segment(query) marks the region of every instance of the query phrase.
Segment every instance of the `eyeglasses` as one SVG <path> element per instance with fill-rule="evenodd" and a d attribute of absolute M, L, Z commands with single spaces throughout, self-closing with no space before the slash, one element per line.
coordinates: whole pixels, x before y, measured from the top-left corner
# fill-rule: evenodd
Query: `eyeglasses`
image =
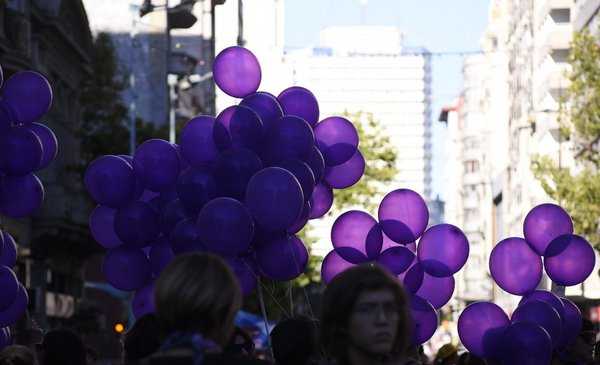
<path fill-rule="evenodd" d="M 580 337 L 585 343 L 590 344 L 592 345 L 596 343 L 596 335 L 597 335 L 595 331 L 586 331 L 579 334 L 578 337 Z"/>
<path fill-rule="evenodd" d="M 385 303 L 363 303 L 359 304 L 354 308 L 354 312 L 364 317 L 371 319 L 376 319 L 382 311 L 386 318 L 397 318 L 399 315 L 399 309 L 395 303 L 391 302 L 387 302 Z"/>

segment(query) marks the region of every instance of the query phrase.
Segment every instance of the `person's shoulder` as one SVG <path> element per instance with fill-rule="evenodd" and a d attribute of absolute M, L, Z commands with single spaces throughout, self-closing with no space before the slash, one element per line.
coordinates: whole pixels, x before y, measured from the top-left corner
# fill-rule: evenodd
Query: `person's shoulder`
<path fill-rule="evenodd" d="M 221 353 L 219 354 L 206 354 L 205 358 L 202 365 L 214 365 L 218 364 L 229 365 L 227 364 L 236 365 L 238 364 L 243 365 L 271 365 L 271 363 L 267 361 L 258 359 L 251 356 L 242 355 L 234 354 L 229 354 Z"/>

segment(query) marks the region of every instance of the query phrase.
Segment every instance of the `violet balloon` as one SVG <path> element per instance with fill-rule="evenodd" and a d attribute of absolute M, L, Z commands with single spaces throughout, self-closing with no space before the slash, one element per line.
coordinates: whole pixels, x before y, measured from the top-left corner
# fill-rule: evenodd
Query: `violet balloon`
<path fill-rule="evenodd" d="M 153 297 L 154 292 L 155 282 L 151 280 L 145 285 L 139 289 L 135 291 L 134 297 L 131 304 L 131 308 L 136 320 L 147 314 L 155 312 L 154 298 Z"/>
<path fill-rule="evenodd" d="M 319 106 L 315 95 L 309 90 L 305 88 L 297 86 L 293 86 L 284 90 L 277 96 L 277 100 L 281 106 L 284 113 L 284 115 L 293 115 L 301 118 L 308 122 L 311 127 L 314 127 L 317 123 L 319 116 Z"/>
<path fill-rule="evenodd" d="M 197 216 L 197 214 L 189 214 L 183 205 L 180 199 L 176 199 L 172 201 L 161 211 L 159 216 L 160 230 L 163 236 L 169 237 L 173 231 L 175 226 L 180 222 L 185 219 L 192 216 Z"/>
<path fill-rule="evenodd" d="M 556 310 L 560 317 L 562 322 L 564 320 L 565 308 L 564 304 L 558 296 L 548 290 L 537 289 L 532 291 L 525 294 L 519 302 L 519 306 L 524 303 L 531 300 L 539 300 L 548 304 L 552 306 Z"/>
<path fill-rule="evenodd" d="M 12 236 L 5 231 L 0 231 L 3 237 L 4 247 L 3 251 L 0 254 L 0 265 L 4 265 L 12 269 L 16 263 L 17 257 L 17 250 L 16 243 Z"/>
<path fill-rule="evenodd" d="M 15 300 L 19 290 L 19 283 L 15 274 L 9 267 L 0 264 L 0 289 L 2 290 L 2 294 L 0 297 L 0 312 L 8 308 Z"/>
<path fill-rule="evenodd" d="M 340 215 L 333 224 L 331 230 L 331 238 L 334 249 L 341 257 L 350 262 L 357 264 L 370 260 L 375 260 L 381 251 L 383 239 L 383 234 L 377 222 L 372 216 L 365 212 L 357 210 L 351 210 Z"/>
<path fill-rule="evenodd" d="M 241 105 L 234 105 L 225 109 L 217 116 L 213 131 L 213 136 L 215 144 L 220 151 L 223 151 L 230 147 L 246 149 L 257 151 L 263 147 L 263 124 L 258 114 L 248 107 Z"/>
<path fill-rule="evenodd" d="M 392 240 L 384 233 L 383 238 L 383 240 L 382 251 L 392 247 L 405 247 L 409 248 L 412 252 L 416 253 L 417 251 L 417 247 L 416 242 L 412 242 L 407 244 L 400 244 Z"/>
<path fill-rule="evenodd" d="M 451 276 L 457 272 L 463 267 L 467 260 L 469 255 L 469 242 L 463 232 L 456 226 L 449 224 L 440 224 L 431 227 L 424 232 L 421 238 L 417 249 L 419 260 L 424 271 L 432 276 L 441 277 Z"/>
<path fill-rule="evenodd" d="M 137 149 L 134 156 L 133 169 L 136 178 L 143 184 L 146 189 L 157 192 L 163 191 L 173 186 L 176 182 L 180 174 L 180 161 L 178 153 L 175 147 L 167 141 L 160 139 L 151 139 L 142 143 Z"/>
<path fill-rule="evenodd" d="M 258 265 L 263 276 L 273 280 L 284 281 L 295 279 L 305 271 L 309 255 L 304 243 L 299 238 L 294 235 L 275 239 L 261 246 L 256 248 L 256 256 Z"/>
<path fill-rule="evenodd" d="M 406 289 L 406 290 L 412 294 L 416 293 L 422 285 L 425 274 L 420 264 L 416 254 L 414 259 L 407 270 L 397 276 L 399 280 Z"/>
<path fill-rule="evenodd" d="M 164 237 L 160 237 L 151 247 L 149 254 L 149 258 L 153 275 L 157 278 L 166 266 L 175 256 L 170 242 Z"/>
<path fill-rule="evenodd" d="M 561 235 L 573 233 L 573 223 L 568 213 L 558 205 L 548 203 L 538 205 L 529 211 L 524 220 L 523 227 L 524 238 L 532 248 L 540 255 L 544 255 L 548 246 L 553 239 Z"/>
<path fill-rule="evenodd" d="M 283 111 L 276 98 L 268 92 L 259 92 L 246 96 L 240 103 L 240 105 L 247 106 L 257 113 L 263 124 L 263 130 L 266 131 L 272 126 L 280 120 L 283 115 Z"/>
<path fill-rule="evenodd" d="M 557 285 L 566 286 L 570 286 L 578 284 L 587 279 L 594 269 L 596 260 L 594 250 L 587 240 L 580 236 L 572 234 L 566 234 L 557 237 L 551 241 L 545 252 L 544 259 L 544 267 L 549 278 L 553 280 Z"/>
<path fill-rule="evenodd" d="M 136 179 L 131 165 L 122 158 L 112 155 L 104 155 L 91 162 L 86 171 L 84 183 L 87 191 L 95 202 L 102 205 L 112 208 L 117 208 L 132 199 L 136 185 Z"/>
<path fill-rule="evenodd" d="M 179 144 L 183 156 L 190 164 L 195 165 L 211 163 L 215 160 L 219 153 L 214 141 L 213 132 L 216 121 L 216 117 L 205 115 L 201 115 L 193 118 L 186 122 L 180 133 Z"/>
<path fill-rule="evenodd" d="M 409 189 L 397 189 L 387 194 L 382 200 L 379 206 L 378 217 L 382 230 L 389 238 L 398 243 L 405 244 L 416 241 L 424 232 L 429 220 L 429 212 L 425 202 L 419 194 Z"/>
<path fill-rule="evenodd" d="M 159 217 L 157 212 L 148 203 L 141 201 L 131 201 L 117 209 L 114 218 L 114 230 L 118 238 L 127 246 L 141 248 L 150 246 L 158 237 L 160 230 Z"/>
<path fill-rule="evenodd" d="M 356 265 L 345 260 L 334 250 L 332 250 L 325 256 L 322 262 L 321 267 L 321 276 L 325 284 L 329 284 L 330 281 L 338 274 L 344 271 L 349 268 L 356 266 Z"/>
<path fill-rule="evenodd" d="M 0 351 L 5 347 L 9 345 L 11 340 L 10 331 L 9 327 L 3 327 L 5 328 L 0 328 Z"/>
<path fill-rule="evenodd" d="M 309 201 L 311 205 L 310 219 L 314 219 L 319 218 L 326 214 L 332 206 L 333 202 L 333 190 L 326 182 L 322 182 L 317 184 Z"/>
<path fill-rule="evenodd" d="M 195 219 L 186 218 L 181 221 L 174 227 L 170 237 L 170 241 L 172 249 L 175 255 L 186 252 L 208 251 L 202 242 L 199 226 L 197 224 Z"/>
<path fill-rule="evenodd" d="M 23 126 L 16 126 L 11 128 L 0 136 L 0 173 L 12 176 L 22 176 L 34 172 L 42 161 L 43 153 L 43 148 L 41 140 L 33 130 Z"/>
<path fill-rule="evenodd" d="M 0 100 L 0 135 L 11 129 L 14 123 L 7 108 L 3 103 L 1 99 Z"/>
<path fill-rule="evenodd" d="M 501 355 L 502 347 L 501 339 L 504 331 L 510 324 L 509 318 L 502 308 L 495 304 L 490 302 L 476 302 L 467 306 L 459 315 L 457 327 L 460 340 L 467 350 L 480 357 L 495 358 Z"/>
<path fill-rule="evenodd" d="M 244 297 L 248 296 L 256 289 L 258 285 L 259 269 L 255 259 L 249 255 L 245 255 L 227 259 L 227 262 L 236 276 Z"/>
<path fill-rule="evenodd" d="M 499 242 L 492 250 L 489 261 L 490 273 L 495 282 L 504 290 L 515 295 L 523 295 L 536 288 L 542 277 L 542 262 L 541 258 L 537 253 L 533 251 L 524 239 L 516 237 L 509 237 Z"/>
<path fill-rule="evenodd" d="M 50 108 L 52 101 L 52 89 L 45 77 L 38 73 L 33 71 L 21 71 L 11 76 L 6 82 L 3 89 L 2 98 L 3 103 L 7 106 L 13 119 L 17 122 L 22 123 L 30 123 L 42 117 Z"/>
<path fill-rule="evenodd" d="M 411 295 L 410 302 L 410 310 L 413 326 L 411 345 L 418 345 L 426 342 L 433 336 L 438 325 L 438 317 L 435 308 L 428 302 L 424 299 L 416 295 Z"/>
<path fill-rule="evenodd" d="M 122 246 L 109 250 L 104 259 L 102 266 L 102 271 L 105 278 L 110 285 L 117 289 L 125 291 L 131 291 L 136 290 L 144 286 L 151 278 L 151 266 L 147 255 L 141 249 Z"/>
<path fill-rule="evenodd" d="M 232 46 L 223 50 L 215 57 L 213 65 L 213 75 L 216 85 L 224 92 L 230 96 L 238 98 L 243 98 L 257 91 L 261 81 L 261 70 L 259 62 L 255 55 L 247 49 L 239 46 Z"/>
<path fill-rule="evenodd" d="M 308 165 L 304 162 L 298 159 L 288 159 L 279 162 L 275 164 L 275 166 L 284 168 L 293 174 L 301 185 L 302 190 L 305 201 L 308 201 L 313 192 L 315 184 L 314 174 Z"/>
<path fill-rule="evenodd" d="M 300 117 L 294 116 L 284 116 L 265 133 L 265 155 L 267 160 L 272 163 L 293 158 L 304 161 L 308 160 L 312 153 L 315 142 L 313 131 L 308 123 Z"/>
<path fill-rule="evenodd" d="M 315 145 L 313 148 L 311 154 L 306 162 L 312 171 L 315 178 L 315 185 L 321 182 L 323 178 L 324 174 L 325 164 L 323 157 L 321 153 Z"/>
<path fill-rule="evenodd" d="M 44 189 L 40 180 L 32 174 L 21 176 L 5 176 L 1 178 L 0 199 L 0 213 L 13 218 L 21 218 L 33 215 L 38 210 L 42 203 L 44 198 Z"/>
<path fill-rule="evenodd" d="M 564 305 L 564 316 L 562 317 L 561 328 L 561 332 L 558 344 L 558 347 L 563 347 L 569 344 L 577 337 L 581 330 L 582 324 L 582 318 L 581 313 L 578 307 L 571 301 L 565 298 L 559 298 Z"/>
<path fill-rule="evenodd" d="M 38 171 L 43 169 L 47 167 L 55 158 L 57 154 L 58 147 L 58 143 L 56 137 L 50 128 L 43 124 L 38 123 L 34 123 L 25 124 L 24 127 L 32 130 L 38 137 L 42 145 L 42 157 L 40 162 L 34 171 Z"/>
<path fill-rule="evenodd" d="M 337 116 L 333 116 L 320 121 L 314 128 L 316 146 L 322 152 L 326 166 L 332 166 L 339 165 L 345 162 L 353 156 L 357 149 L 359 141 L 358 132 L 352 123 L 345 118 Z"/>
<path fill-rule="evenodd" d="M 293 225 L 288 228 L 286 232 L 294 234 L 296 233 L 303 229 L 310 217 L 311 207 L 310 202 L 305 202 L 301 213 L 300 216 Z"/>
<path fill-rule="evenodd" d="M 537 324 L 546 330 L 551 339 L 553 347 L 557 346 L 559 341 L 562 323 L 558 312 L 548 303 L 535 299 L 533 300 L 529 300 L 519 305 L 512 314 L 511 321 L 513 323 L 520 321 L 529 321 Z"/>
<path fill-rule="evenodd" d="M 245 149 L 234 149 L 232 148 L 221 153 L 213 165 L 215 182 L 219 191 L 219 195 L 230 197 L 238 200 L 243 201 L 245 197 L 248 183 L 253 176 L 263 168 L 263 164 L 260 158 L 252 151 Z"/>
<path fill-rule="evenodd" d="M 428 301 L 434 308 L 439 309 L 449 302 L 455 288 L 455 281 L 453 276 L 437 277 L 430 275 L 425 272 L 423 278 L 422 284 L 416 292 L 415 295 L 419 296 Z"/>
<path fill-rule="evenodd" d="M 352 157 L 346 161 L 338 165 L 330 167 L 326 167 L 324 173 L 324 178 L 333 189 L 343 189 L 351 187 L 361 179 L 365 170 L 365 160 L 361 152 L 357 149 Z"/>
<path fill-rule="evenodd" d="M 188 168 L 177 180 L 177 193 L 182 206 L 193 215 L 197 215 L 203 206 L 211 200 L 219 196 L 219 190 L 214 175 L 212 166 L 208 165 L 199 165 Z"/>
<path fill-rule="evenodd" d="M 502 345 L 501 360 L 503 365 L 511 365 L 515 364 L 524 365 L 532 365 L 549 364 L 552 357 L 552 342 L 549 335 L 542 327 L 535 323 L 528 321 L 513 322 L 504 332 L 501 341 Z"/>
<path fill-rule="evenodd" d="M 410 267 L 413 262 L 415 258 L 415 253 L 406 247 L 404 246 L 397 246 L 395 247 L 391 247 L 384 250 L 378 255 L 375 261 L 376 263 L 381 265 L 388 269 L 393 275 L 399 275 L 404 272 Z"/>
<path fill-rule="evenodd" d="M 13 302 L 5 309 L 0 312 L 0 328 L 7 327 L 14 325 L 26 312 L 29 300 L 26 288 L 20 283 L 18 283 L 19 288 L 16 296 Z"/>
<path fill-rule="evenodd" d="M 116 234 L 114 228 L 114 218 L 116 213 L 116 209 L 109 208 L 98 204 L 91 212 L 89 222 L 90 231 L 95 241 L 105 248 L 110 249 L 123 244 L 122 242 Z"/>

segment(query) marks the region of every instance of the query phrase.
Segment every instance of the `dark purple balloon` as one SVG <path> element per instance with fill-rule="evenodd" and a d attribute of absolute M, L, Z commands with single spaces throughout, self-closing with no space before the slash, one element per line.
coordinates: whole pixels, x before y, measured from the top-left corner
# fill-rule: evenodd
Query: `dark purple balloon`
<path fill-rule="evenodd" d="M 251 243 L 254 232 L 254 223 L 248 209 L 240 202 L 234 199 L 225 197 L 220 197 L 208 202 L 202 209 L 199 214 L 197 222 L 202 243 L 208 250 L 222 256 L 235 256 L 248 250 Z"/>
<path fill-rule="evenodd" d="M 293 174 L 301 185 L 302 190 L 305 201 L 308 201 L 312 195 L 314 189 L 315 183 L 314 175 L 312 171 L 308 165 L 304 162 L 298 159 L 287 159 L 289 160 L 284 160 L 275 164 L 275 166 L 284 168 Z"/>
<path fill-rule="evenodd" d="M 275 239 L 261 246 L 256 248 L 256 255 L 257 261 L 261 274 L 270 279 L 281 281 L 286 281 L 294 279 L 301 275 L 305 271 L 309 256 L 307 249 L 301 239 L 292 234 L 288 236 Z"/>
<path fill-rule="evenodd" d="M 159 217 L 157 212 L 148 203 L 141 201 L 131 201 L 117 209 L 114 218 L 114 230 L 118 238 L 127 246 L 139 248 L 150 246 L 158 237 L 160 230 Z"/>
<path fill-rule="evenodd" d="M 238 46 L 232 46 L 221 51 L 215 58 L 213 64 L 213 75 L 216 85 L 225 93 L 230 96 L 238 98 L 243 98 L 257 91 L 261 81 L 261 70 L 259 62 L 255 55 L 246 48 Z"/>
<path fill-rule="evenodd" d="M 495 282 L 504 290 L 515 295 L 523 295 L 536 288 L 541 279 L 543 270 L 541 257 L 535 252 L 530 247 L 524 239 L 516 237 L 509 237 L 501 241 L 492 249 L 489 261 L 490 273 Z"/>
<path fill-rule="evenodd" d="M 219 196 L 219 190 L 213 172 L 212 166 L 208 165 L 199 165 L 197 166 L 192 166 L 185 171 L 179 178 L 177 182 L 177 191 L 180 202 L 191 214 L 196 215 L 206 203 Z"/>
<path fill-rule="evenodd" d="M 250 108 L 242 105 L 234 105 L 224 109 L 217 117 L 213 132 L 214 143 L 221 152 L 231 147 L 234 148 L 248 149 L 254 151 L 259 151 L 263 146 L 263 125 L 259 115 Z"/>
<path fill-rule="evenodd" d="M 399 280 L 408 292 L 414 294 L 418 291 L 422 284 L 425 274 L 420 264 L 416 254 L 414 259 L 407 270 L 397 276 Z"/>
<path fill-rule="evenodd" d="M 369 214 L 365 212 L 357 210 L 352 210 L 344 213 L 337 218 L 333 224 L 331 230 L 331 238 L 334 249 L 344 259 L 355 264 L 359 264 L 368 260 L 375 260 L 381 251 L 383 239 L 383 234 L 376 220 Z"/>
<path fill-rule="evenodd" d="M 558 343 L 558 347 L 563 347 L 571 343 L 577 336 L 580 333 L 582 325 L 582 317 L 581 313 L 579 309 L 574 303 L 569 300 L 565 298 L 559 298 L 564 305 L 564 315 L 562 319 L 561 335 Z"/>
<path fill-rule="evenodd" d="M 40 180 L 32 174 L 21 176 L 5 176 L 0 179 L 0 213 L 13 218 L 21 218 L 33 215 L 38 210 L 42 203 L 44 198 L 44 189 Z"/>
<path fill-rule="evenodd" d="M 245 204 L 255 221 L 265 228 L 273 231 L 284 230 L 292 226 L 300 216 L 304 206 L 304 200 L 301 187 L 297 179 L 288 171 L 282 168 L 276 167 L 268 167 L 256 173 L 249 181 L 246 192 Z"/>
<path fill-rule="evenodd" d="M 139 289 L 135 291 L 134 297 L 132 301 L 131 308 L 136 320 L 143 316 L 147 314 L 155 312 L 155 308 L 153 296 L 154 292 L 155 282 L 151 280 L 145 285 Z"/>
<path fill-rule="evenodd" d="M 174 228 L 170 236 L 170 241 L 173 252 L 176 255 L 185 252 L 189 252 L 206 251 L 207 249 L 203 244 L 201 239 L 200 230 L 195 220 L 187 218 L 179 222 Z"/>
<path fill-rule="evenodd" d="M 412 242 L 407 244 L 400 244 L 392 240 L 384 233 L 383 238 L 383 242 L 382 251 L 392 247 L 406 247 L 408 248 L 415 253 L 417 252 L 417 247 L 416 242 Z"/>
<path fill-rule="evenodd" d="M 358 133 L 355 127 L 350 121 L 345 118 L 337 116 L 332 116 L 321 121 L 314 127 L 315 141 L 317 146 L 322 153 L 326 166 L 332 166 L 339 165 L 345 162 L 353 156 L 357 149 L 359 141 Z"/>
<path fill-rule="evenodd" d="M 19 290 L 19 283 L 15 274 L 9 267 L 0 264 L 0 289 L 2 293 L 0 297 L 0 312 L 7 309 L 15 300 Z"/>
<path fill-rule="evenodd" d="M 258 285 L 259 269 L 255 259 L 249 255 L 244 255 L 233 258 L 229 258 L 227 261 L 237 278 L 242 291 L 243 296 L 245 297 L 251 294 L 256 289 Z"/>
<path fill-rule="evenodd" d="M 321 269 L 321 276 L 325 284 L 329 284 L 330 281 L 338 274 L 344 271 L 349 268 L 356 266 L 356 265 L 344 260 L 334 249 L 325 256 L 322 262 Z"/>
<path fill-rule="evenodd" d="M 548 246 L 553 239 L 564 234 L 572 234 L 574 229 L 572 220 L 568 213 L 561 207 L 555 204 L 546 203 L 538 205 L 529 211 L 524 220 L 523 227 L 524 238 L 532 248 L 540 255 L 544 255 Z"/>
<path fill-rule="evenodd" d="M 413 326 L 411 345 L 418 345 L 426 342 L 433 336 L 438 325 L 438 317 L 435 309 L 431 304 L 421 297 L 415 295 L 411 295 L 410 302 L 410 310 Z"/>
<path fill-rule="evenodd" d="M 263 130 L 266 131 L 272 126 L 279 121 L 279 120 L 283 115 L 283 111 L 276 98 L 272 95 L 266 92 L 261 92 L 259 91 L 244 98 L 240 103 L 240 105 L 247 106 L 256 112 L 259 116 L 263 124 Z"/>
<path fill-rule="evenodd" d="M 415 294 L 426 300 L 437 309 L 439 309 L 449 302 L 455 288 L 455 281 L 453 276 L 437 277 L 424 273 L 423 282 Z"/>
<path fill-rule="evenodd" d="M 252 151 L 245 149 L 235 149 L 231 148 L 221 153 L 217 158 L 213 166 L 214 170 L 214 176 L 215 182 L 219 190 L 220 195 L 230 197 L 238 200 L 243 201 L 245 197 L 248 183 L 255 174 L 263 168 L 263 164 L 260 158 Z"/>
<path fill-rule="evenodd" d="M 332 188 L 325 182 L 320 182 L 322 183 L 317 184 L 309 201 L 312 209 L 310 215 L 310 219 L 314 219 L 319 218 L 326 214 L 332 206 L 334 197 Z"/>
<path fill-rule="evenodd" d="M 269 162 L 274 163 L 284 160 L 294 158 L 304 161 L 307 161 L 311 155 L 315 142 L 313 131 L 308 123 L 299 117 L 287 115 L 283 117 L 266 132 L 265 137 L 265 155 Z"/>
<path fill-rule="evenodd" d="M 38 171 L 45 168 L 53 161 L 57 154 L 58 147 L 58 143 L 56 137 L 50 128 L 43 124 L 32 122 L 23 126 L 32 130 L 38 137 L 42 145 L 42 157 L 40 162 L 34 171 Z"/>
<path fill-rule="evenodd" d="M 194 215 L 189 214 L 183 205 L 180 199 L 175 199 L 168 204 L 162 211 L 159 216 L 160 228 L 161 233 L 166 237 L 170 237 L 171 234 L 174 228 L 178 223 L 187 218 Z"/>
<path fill-rule="evenodd" d="M 387 194 L 381 201 L 378 212 L 378 217 L 382 230 L 389 238 L 398 243 L 405 244 L 416 241 L 424 232 L 429 220 L 429 212 L 425 202 L 419 194 L 409 189 L 397 189 Z"/>
<path fill-rule="evenodd" d="M 399 275 L 407 270 L 411 265 L 415 259 L 415 253 L 406 247 L 398 245 L 399 246 L 388 248 L 382 251 L 376 258 L 375 262 L 383 266 L 389 270 L 393 275 Z"/>
<path fill-rule="evenodd" d="M 0 98 L 0 135 L 11 129 L 14 123 L 10 114 L 7 108 L 4 104 Z"/>
<path fill-rule="evenodd" d="M 333 189 L 343 189 L 351 187 L 361 179 L 365 170 L 365 160 L 360 150 L 356 149 L 354 155 L 346 161 L 338 165 L 325 168 L 324 174 L 324 178 Z"/>
<path fill-rule="evenodd" d="M 469 255 L 469 242 L 463 232 L 456 226 L 449 224 L 438 224 L 427 229 L 423 234 L 419 242 L 417 250 L 419 259 L 422 267 L 425 272 L 433 276 L 440 277 L 450 276 L 456 273 L 463 267 L 467 260 Z"/>
<path fill-rule="evenodd" d="M 180 161 L 178 153 L 175 147 L 167 141 L 160 139 L 152 139 L 144 142 L 137 148 L 134 157 L 133 170 L 136 177 L 144 186 L 146 189 L 157 192 L 161 192 L 173 186 L 176 182 L 180 174 Z"/>
<path fill-rule="evenodd" d="M 4 348 L 9 345 L 11 340 L 10 329 L 9 327 L 3 327 L 5 328 L 0 328 L 0 351 Z"/>
<path fill-rule="evenodd" d="M 4 265 L 12 269 L 16 263 L 17 257 L 17 248 L 16 243 L 10 234 L 5 231 L 0 231 L 3 237 L 4 244 L 4 248 L 0 255 L 0 265 Z"/>
<path fill-rule="evenodd" d="M 16 122 L 23 123 L 33 122 L 43 116 L 50 108 L 52 101 L 52 89 L 45 77 L 38 73 L 33 71 L 23 71 L 15 74 L 8 79 L 4 86 L 2 94 L 2 101 L 8 108 L 13 118 Z"/>
<path fill-rule="evenodd" d="M 116 209 L 109 208 L 98 204 L 91 212 L 89 222 L 90 231 L 95 241 L 105 248 L 110 249 L 123 244 L 116 234 L 114 228 L 114 217 L 116 213 Z"/>
<path fill-rule="evenodd" d="M 533 300 L 529 300 L 521 304 L 516 308 L 511 317 L 511 322 L 514 323 L 520 321 L 529 321 L 537 324 L 544 328 L 550 337 L 554 348 L 557 346 L 559 341 L 562 323 L 558 312 L 548 303 L 535 299 Z"/>
<path fill-rule="evenodd" d="M 303 209 L 300 216 L 293 225 L 289 227 L 286 231 L 289 233 L 295 234 L 304 228 L 310 217 L 311 207 L 310 202 L 305 202 L 304 205 Z"/>
<path fill-rule="evenodd" d="M 175 256 L 170 242 L 164 237 L 160 237 L 151 247 L 149 254 L 149 258 L 153 275 L 158 277 L 163 270 L 166 266 Z"/>
<path fill-rule="evenodd" d="M 189 120 L 183 127 L 180 133 L 179 144 L 183 156 L 191 165 L 195 165 L 211 163 L 215 160 L 219 152 L 214 142 L 213 131 L 216 121 L 215 117 L 206 115 L 200 115 Z"/>
<path fill-rule="evenodd" d="M 467 306 L 460 314 L 458 320 L 458 333 L 461 341 L 467 350 L 480 357 L 495 358 L 501 355 L 502 345 L 501 340 L 503 333 L 510 325 L 510 321 L 506 313 L 497 305 L 491 302 L 476 302 Z"/>
<path fill-rule="evenodd" d="M 321 153 L 315 145 L 313 148 L 311 154 L 306 162 L 311 169 L 314 175 L 315 179 L 315 184 L 320 183 L 323 178 L 325 166 L 325 162 Z"/>
<path fill-rule="evenodd" d="M 23 126 L 14 126 L 0 136 L 0 173 L 12 176 L 20 176 L 29 174 L 35 171 L 42 161 L 43 153 L 43 148 L 41 140 L 33 130 Z"/>
<path fill-rule="evenodd" d="M 552 306 L 556 310 L 560 317 L 562 322 L 564 320 L 565 308 L 564 304 L 558 296 L 553 293 L 549 291 L 540 289 L 536 289 L 524 295 L 520 301 L 519 306 L 524 303 L 531 300 L 539 300 L 544 302 Z"/>
<path fill-rule="evenodd" d="M 151 278 L 151 269 L 150 262 L 147 255 L 140 249 L 123 246 L 120 246 L 109 250 L 104 259 L 102 266 L 102 272 L 108 283 L 117 289 L 125 291 L 132 291 L 143 287 Z"/>
<path fill-rule="evenodd" d="M 586 280 L 593 271 L 596 262 L 594 249 L 587 240 L 580 236 L 572 234 L 565 234 L 557 237 L 550 242 L 544 256 L 544 267 L 549 278 L 553 280 L 557 285 L 566 286 L 570 286 L 578 284 Z"/>
<path fill-rule="evenodd" d="M 311 127 L 314 127 L 317 123 L 319 116 L 319 106 L 316 97 L 312 92 L 305 88 L 297 86 L 293 86 L 284 90 L 277 96 L 277 100 L 281 106 L 284 113 L 284 115 L 292 115 L 300 117 L 309 123 Z"/>
<path fill-rule="evenodd" d="M 11 326 L 15 324 L 26 312 L 29 300 L 26 288 L 20 283 L 18 283 L 19 289 L 17 294 L 13 302 L 5 309 L 0 312 L 0 328 Z"/>
<path fill-rule="evenodd" d="M 504 332 L 501 341 L 502 344 L 501 357 L 502 364 L 537 365 L 546 364 L 550 364 L 552 356 L 552 342 L 549 335 L 542 327 L 535 323 L 528 321 L 513 322 Z"/>
<path fill-rule="evenodd" d="M 99 204 L 112 208 L 117 208 L 132 199 L 135 191 L 136 183 L 136 179 L 131 165 L 125 159 L 112 155 L 106 155 L 98 158 L 91 162 L 86 171 L 85 178 L 85 186 L 92 199 Z"/>

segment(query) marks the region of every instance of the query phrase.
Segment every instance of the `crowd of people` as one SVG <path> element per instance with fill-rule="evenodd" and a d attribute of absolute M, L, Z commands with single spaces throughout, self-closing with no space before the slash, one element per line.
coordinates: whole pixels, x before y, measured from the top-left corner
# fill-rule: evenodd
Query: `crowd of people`
<path fill-rule="evenodd" d="M 228 265 L 219 257 L 206 253 L 185 253 L 177 256 L 165 269 L 157 280 L 154 295 L 156 312 L 142 316 L 123 338 L 123 365 L 208 365 L 212 364 L 341 365 L 385 364 L 390 365 L 428 364 L 433 365 L 494 365 L 449 343 L 440 347 L 433 359 L 428 359 L 421 346 L 411 346 L 412 321 L 409 311 L 409 297 L 396 278 L 377 265 L 364 264 L 344 271 L 330 281 L 323 295 L 318 319 L 299 316 L 280 321 L 271 331 L 270 338 L 273 360 L 263 360 L 254 355 L 254 343 L 248 334 L 234 324 L 234 317 L 241 307 L 242 297 L 236 277 Z M 10 345 L 0 352 L 0 365 L 99 365 L 97 352 L 85 344 L 76 333 L 68 329 L 54 329 L 32 340 L 30 346 Z M 592 322 L 584 318 L 581 333 L 569 346 L 556 350 L 551 365 L 582 364 L 588 365 L 597 364 L 594 359 L 596 331 Z"/>

